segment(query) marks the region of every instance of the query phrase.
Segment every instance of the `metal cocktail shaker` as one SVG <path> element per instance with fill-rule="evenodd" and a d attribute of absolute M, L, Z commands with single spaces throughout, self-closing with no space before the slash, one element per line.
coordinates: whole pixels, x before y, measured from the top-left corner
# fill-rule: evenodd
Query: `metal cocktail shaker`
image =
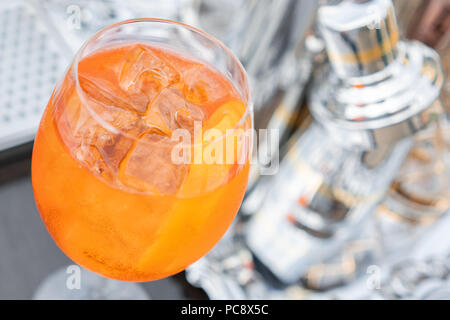
<path fill-rule="evenodd" d="M 394 9 L 391 0 L 374 0 L 369 1 L 344 1 L 336 5 L 320 6 L 318 13 L 318 24 L 325 43 L 330 63 L 316 70 L 315 80 L 310 93 L 310 112 L 315 120 L 292 146 L 281 164 L 279 173 L 274 177 L 266 199 L 247 225 L 246 242 L 256 258 L 280 280 L 285 283 L 295 283 L 313 266 L 338 253 L 346 243 L 356 237 L 384 195 L 412 146 L 412 135 L 432 125 L 441 112 L 440 105 L 435 103 L 438 98 L 443 79 L 439 56 L 431 49 L 420 43 L 399 41 Z"/>

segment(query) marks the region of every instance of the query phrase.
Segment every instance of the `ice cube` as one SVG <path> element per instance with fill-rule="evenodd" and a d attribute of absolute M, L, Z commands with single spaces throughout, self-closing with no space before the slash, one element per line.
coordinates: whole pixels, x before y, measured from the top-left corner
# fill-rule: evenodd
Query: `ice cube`
<path fill-rule="evenodd" d="M 121 92 L 117 87 L 105 80 L 88 78 L 79 74 L 80 84 L 84 92 L 85 104 L 80 107 L 79 117 L 81 121 L 82 125 L 87 125 L 84 118 L 89 118 L 94 122 L 98 123 L 104 126 L 109 126 L 109 131 L 118 132 L 137 137 L 143 133 L 144 123 L 138 110 L 145 110 L 148 104 L 148 100 L 142 102 L 141 106 L 137 107 L 132 98 Z"/>
<path fill-rule="evenodd" d="M 141 139 L 137 140 L 124 158 L 120 165 L 119 174 L 119 180 L 127 186 L 142 191 L 147 191 L 165 194 L 172 194 L 177 190 L 184 180 L 188 170 L 188 166 L 184 164 L 174 164 L 171 158 L 172 150 L 176 142 L 171 141 L 170 137 L 156 133 L 150 133 L 144 135 Z"/>
<path fill-rule="evenodd" d="M 131 94 L 123 91 L 112 83 L 107 80 L 79 74 L 78 76 L 81 89 L 83 90 L 84 95 L 88 101 L 86 103 L 94 102 L 104 107 L 116 107 L 133 113 L 137 113 L 145 111 L 149 101 L 148 97 L 142 94 Z"/>
<path fill-rule="evenodd" d="M 102 156 L 99 151 L 95 146 L 82 144 L 77 147 L 74 151 L 74 154 L 77 160 L 84 164 L 86 168 L 92 171 L 96 174 L 101 176 L 109 181 L 112 181 L 114 175 L 112 170 L 106 164 Z"/>
<path fill-rule="evenodd" d="M 162 91 L 148 109 L 144 121 L 150 126 L 156 126 L 168 135 L 170 136 L 173 131 L 179 128 L 188 129 L 192 134 L 195 121 L 203 121 L 205 117 L 203 110 L 198 106 L 186 100 L 180 91 L 173 87 L 169 87 L 162 90 Z"/>
<path fill-rule="evenodd" d="M 98 174 L 106 178 L 110 179 L 116 175 L 119 167 L 120 161 L 125 157 L 135 138 L 139 137 L 146 129 L 141 118 L 134 112 L 108 105 L 102 104 L 102 100 L 98 100 L 108 95 L 106 94 L 102 95 L 98 94 L 97 99 L 87 96 L 88 104 L 82 103 L 75 91 L 66 102 L 64 110 L 57 119 L 59 129 L 62 133 L 62 137 L 74 156 L 89 169 Z"/>
<path fill-rule="evenodd" d="M 183 81 L 184 83 L 182 91 L 187 100 L 198 105 L 204 105 L 222 99 L 227 93 L 228 83 L 223 80 L 220 76 L 209 67 L 199 64 L 188 69 L 183 72 Z"/>
<path fill-rule="evenodd" d="M 76 144 L 73 152 L 76 158 L 93 171 L 105 177 L 105 173 L 109 177 L 116 176 L 120 163 L 132 146 L 134 139 L 126 136 L 120 133 L 114 133 L 97 123 L 91 122 L 79 130 L 76 139 L 77 144 Z"/>
<path fill-rule="evenodd" d="M 119 84 L 122 89 L 132 95 L 140 96 L 143 94 L 151 101 L 157 96 L 162 89 L 167 87 L 180 81 L 180 73 L 167 61 L 159 54 L 157 52 L 142 46 L 136 45 L 125 58 L 119 74 Z"/>

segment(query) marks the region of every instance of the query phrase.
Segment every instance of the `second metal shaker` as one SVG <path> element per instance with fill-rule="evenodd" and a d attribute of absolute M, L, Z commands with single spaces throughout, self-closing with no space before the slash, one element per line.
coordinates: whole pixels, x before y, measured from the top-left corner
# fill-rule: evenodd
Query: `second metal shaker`
<path fill-rule="evenodd" d="M 280 281 L 287 283 L 296 282 L 312 266 L 321 262 L 339 252 L 346 242 L 356 237 L 390 185 L 412 144 L 412 135 L 430 125 L 441 111 L 438 104 L 434 104 L 439 95 L 443 80 L 439 56 L 432 50 L 420 43 L 399 41 L 394 9 L 391 1 L 384 0 L 366 1 L 344 1 L 336 5 L 321 6 L 318 13 L 319 27 L 325 42 L 330 64 L 317 71 L 316 79 L 310 94 L 310 110 L 315 120 L 294 144 L 280 166 L 280 172 L 275 176 L 267 198 L 248 224 L 246 242 L 253 253 Z"/>

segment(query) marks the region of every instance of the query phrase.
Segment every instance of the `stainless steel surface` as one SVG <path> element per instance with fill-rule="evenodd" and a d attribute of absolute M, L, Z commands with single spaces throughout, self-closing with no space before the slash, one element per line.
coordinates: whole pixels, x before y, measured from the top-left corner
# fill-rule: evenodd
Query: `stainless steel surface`
<path fill-rule="evenodd" d="M 41 17 L 51 29 L 56 31 L 55 35 L 66 50 L 65 50 L 70 59 L 85 42 L 97 32 L 106 27 L 114 23 L 125 20 L 135 18 L 161 18 L 175 20 L 180 20 L 181 13 L 184 8 L 193 2 L 190 0 L 131 0 L 125 1 L 113 0 L 29 0 L 27 1 L 34 2 L 34 6 L 39 10 Z"/>
<path fill-rule="evenodd" d="M 411 139 L 398 143 L 394 152 L 386 154 L 381 162 L 373 167 L 363 164 L 364 152 L 350 149 L 338 144 L 323 127 L 315 123 L 306 130 L 292 147 L 281 164 L 279 173 L 272 180 L 267 195 L 260 208 L 252 217 L 247 230 L 247 244 L 259 259 L 283 282 L 292 283 L 299 280 L 304 273 L 314 265 L 329 258 L 344 247 L 346 242 L 357 236 L 362 227 L 383 196 L 399 168 L 411 145 Z"/>
<path fill-rule="evenodd" d="M 284 154 L 282 150 L 286 149 L 286 145 L 292 133 L 297 130 L 298 121 L 304 105 L 303 104 L 306 88 L 311 79 L 312 73 L 326 59 L 323 40 L 312 33 L 306 37 L 301 51 L 295 59 L 293 63 L 298 65 L 298 68 L 293 68 L 297 73 L 295 81 L 289 82 L 279 89 L 279 97 L 271 106 L 272 112 L 270 118 L 264 126 L 269 135 L 259 135 L 257 145 L 258 150 L 254 154 L 255 163 L 251 168 L 247 197 L 252 199 L 244 202 L 244 211 L 252 211 L 248 207 L 252 205 L 247 202 L 252 202 L 256 201 L 261 203 L 263 193 L 257 191 L 258 195 L 251 195 L 251 189 L 254 189 L 259 179 L 267 180 L 263 176 L 270 176 L 277 172 L 279 161 L 283 158 Z M 263 180 L 260 184 L 264 184 Z"/>
<path fill-rule="evenodd" d="M 0 151 L 28 142 L 32 141 L 38 126 L 40 118 L 56 82 L 61 75 L 68 62 L 63 52 L 54 39 L 54 32 L 48 28 L 41 20 L 37 11 L 28 1 L 17 0 L 12 2 L 2 0 L 0 4 L 0 60 Z"/>
<path fill-rule="evenodd" d="M 399 57 L 383 70 L 369 76 L 342 80 L 329 68 L 325 67 L 318 71 L 313 91 L 317 92 L 310 99 L 312 113 L 316 120 L 320 122 L 338 139 L 347 146 L 364 150 L 372 150 L 382 146 L 392 146 L 396 142 L 417 132 L 426 127 L 436 114 L 443 113 L 438 105 L 430 107 L 439 96 L 444 79 L 439 56 L 435 51 L 418 42 L 400 42 L 399 47 Z"/>
<path fill-rule="evenodd" d="M 413 143 L 412 135 L 432 124 L 442 113 L 440 105 L 436 103 L 443 81 L 439 58 L 435 52 L 421 44 L 398 43 L 399 54 L 381 66 L 367 68 L 361 76 L 356 78 L 353 73 L 342 73 L 335 64 L 336 41 L 356 28 L 370 31 L 371 19 L 365 19 L 361 12 L 371 5 L 379 12 L 395 19 L 390 1 L 367 1 L 362 4 L 354 2 L 345 2 L 334 7 L 328 6 L 319 9 L 319 26 L 327 28 L 323 33 L 332 68 L 326 65 L 318 69 L 310 95 L 310 110 L 317 123 L 312 124 L 293 145 L 281 165 L 279 173 L 273 180 L 260 209 L 254 215 L 249 223 L 246 238 L 249 249 L 284 283 L 293 283 L 312 267 L 338 253 L 351 239 L 357 235 L 385 194 Z M 328 10 L 336 14 L 341 10 L 353 15 L 340 24 L 333 24 L 323 15 L 322 10 Z M 398 32 L 391 21 L 389 34 Z M 356 33 L 357 39 L 361 40 L 369 36 Z"/>
<path fill-rule="evenodd" d="M 210 30 L 232 50 L 242 62 L 250 78 L 255 102 L 255 109 L 257 113 L 283 83 L 292 83 L 302 70 L 295 58 L 301 52 L 305 37 L 312 24 L 318 4 L 318 1 L 300 0 L 232 0 L 228 1 L 218 0 L 194 0 L 194 10 L 185 11 L 181 18 L 188 23 L 208 31 Z M 234 19 L 228 19 L 231 15 Z"/>
<path fill-rule="evenodd" d="M 414 145 L 388 191 L 382 204 L 377 208 L 375 216 L 375 224 L 379 232 L 382 249 L 385 254 L 392 254 L 406 250 L 413 244 L 420 240 L 421 236 L 433 225 L 438 222 L 450 207 L 450 128 L 447 121 L 442 121 L 437 127 L 423 132 L 416 136 Z"/>
<path fill-rule="evenodd" d="M 320 7 L 318 13 L 319 27 L 327 45 L 327 51 L 336 74 L 343 78 L 359 77 L 373 74 L 384 69 L 397 58 L 397 45 L 399 37 L 393 6 L 391 0 L 369 0 L 367 1 L 343 1 L 336 5 L 325 5 Z"/>
<path fill-rule="evenodd" d="M 289 285 L 284 285 L 274 281 L 271 275 L 246 253 L 248 249 L 242 242 L 241 226 L 236 225 L 211 253 L 191 266 L 186 272 L 187 279 L 192 284 L 203 288 L 211 299 L 319 299 L 448 299 L 450 287 L 450 249 L 448 245 L 450 241 L 448 230 L 450 226 L 450 215 L 446 215 L 438 224 L 431 226 L 430 230 L 421 237 L 421 241 L 412 244 L 400 255 L 381 256 L 377 252 L 377 234 L 370 230 L 364 230 L 364 237 L 349 243 L 345 250 L 340 251 L 344 254 L 339 255 L 312 268 L 302 281 Z M 332 284 L 331 288 L 325 284 Z M 313 290 L 318 287 L 322 290 Z"/>

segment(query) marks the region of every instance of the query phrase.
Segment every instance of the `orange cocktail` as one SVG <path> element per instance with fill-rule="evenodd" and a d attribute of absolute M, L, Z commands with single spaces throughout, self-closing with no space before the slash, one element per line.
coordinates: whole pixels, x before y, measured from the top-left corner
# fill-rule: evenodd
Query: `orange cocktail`
<path fill-rule="evenodd" d="M 251 129 L 252 119 L 245 73 L 233 55 L 217 41 L 197 30 L 178 23 L 149 19 L 124 22 L 107 28 L 83 47 L 62 82 L 56 88 L 43 116 L 33 150 L 32 179 L 36 203 L 46 227 L 59 247 L 76 262 L 90 270 L 112 278 L 134 281 L 154 280 L 179 272 L 208 252 L 227 230 L 239 208 L 247 184 L 251 136 L 245 132 Z M 185 44 L 170 33 L 157 32 L 147 39 L 148 33 L 134 40 L 132 34 L 144 30 L 169 29 L 184 31 Z M 197 50 L 188 50 L 191 45 L 197 45 Z M 223 58 L 226 64 L 215 65 Z"/>

